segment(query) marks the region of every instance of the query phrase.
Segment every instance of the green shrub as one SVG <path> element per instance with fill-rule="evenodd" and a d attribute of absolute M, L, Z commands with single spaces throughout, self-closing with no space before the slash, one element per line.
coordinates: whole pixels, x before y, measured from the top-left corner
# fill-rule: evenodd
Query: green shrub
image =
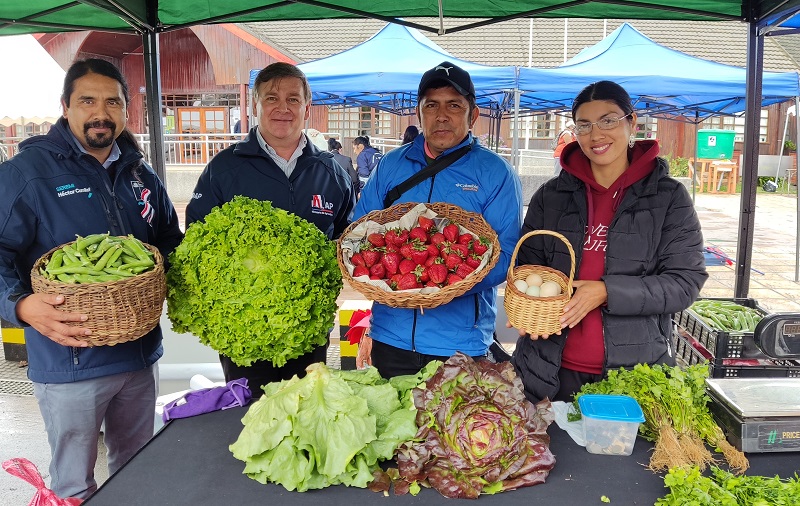
<path fill-rule="evenodd" d="M 664 156 L 669 166 L 669 172 L 671 177 L 689 177 L 689 162 L 688 158 L 678 157 L 674 157 L 670 154 Z"/>

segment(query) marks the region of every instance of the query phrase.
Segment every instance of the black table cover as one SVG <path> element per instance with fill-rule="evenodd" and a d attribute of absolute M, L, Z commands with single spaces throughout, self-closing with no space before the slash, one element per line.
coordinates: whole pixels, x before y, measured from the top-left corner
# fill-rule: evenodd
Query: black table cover
<path fill-rule="evenodd" d="M 227 447 L 238 438 L 243 426 L 240 421 L 247 408 L 236 408 L 170 422 L 133 458 L 84 503 L 88 506 L 153 505 L 216 505 L 236 506 L 289 504 L 296 505 L 355 506 L 361 503 L 391 502 L 397 504 L 452 505 L 454 500 L 445 498 L 434 490 L 423 489 L 419 495 L 394 496 L 392 492 L 387 496 L 364 489 L 337 486 L 301 493 L 288 491 L 281 486 L 272 484 L 263 485 L 242 474 L 244 463 L 234 458 Z M 481 504 L 524 505 L 547 504 L 557 506 L 603 504 L 600 496 L 608 496 L 611 505 L 651 505 L 669 491 L 663 485 L 663 475 L 657 475 L 646 469 L 653 445 L 638 437 L 632 456 L 611 456 L 590 454 L 553 423 L 548 431 L 551 436 L 551 450 L 556 457 L 556 465 L 544 484 L 494 495 L 483 495 L 478 499 Z M 746 474 L 789 477 L 800 469 L 800 453 L 771 453 L 767 454 L 747 454 L 752 466 Z"/>

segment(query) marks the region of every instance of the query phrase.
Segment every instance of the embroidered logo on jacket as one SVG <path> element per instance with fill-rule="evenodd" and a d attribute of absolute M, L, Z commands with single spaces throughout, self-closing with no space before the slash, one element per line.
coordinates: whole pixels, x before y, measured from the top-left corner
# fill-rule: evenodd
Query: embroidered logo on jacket
<path fill-rule="evenodd" d="M 131 181 L 131 184 L 134 195 L 138 202 L 138 205 L 141 206 L 140 214 L 145 221 L 151 226 L 155 214 L 155 210 L 149 201 L 151 196 L 151 191 L 147 188 L 139 181 Z"/>
<path fill-rule="evenodd" d="M 75 183 L 71 183 L 56 187 L 55 189 L 59 198 L 78 194 L 87 193 L 87 198 L 91 198 L 92 194 L 91 187 L 80 188 L 76 188 Z"/>
<path fill-rule="evenodd" d="M 456 187 L 460 188 L 464 191 L 471 191 L 476 192 L 479 190 L 479 186 L 475 184 L 468 184 L 458 183 L 457 182 Z"/>
<path fill-rule="evenodd" d="M 315 194 L 317 195 L 312 195 L 311 208 L 311 212 L 314 214 L 319 214 L 329 216 L 333 216 L 333 204 L 326 201 L 323 195 Z"/>

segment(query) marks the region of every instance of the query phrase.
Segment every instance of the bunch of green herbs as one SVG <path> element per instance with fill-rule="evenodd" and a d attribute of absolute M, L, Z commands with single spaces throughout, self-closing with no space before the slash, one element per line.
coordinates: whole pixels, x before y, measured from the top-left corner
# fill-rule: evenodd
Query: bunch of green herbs
<path fill-rule="evenodd" d="M 638 364 L 632 369 L 609 370 L 607 378 L 599 382 L 585 384 L 575 397 L 571 419 L 580 418 L 577 398 L 585 394 L 601 394 L 628 395 L 636 399 L 643 411 L 646 421 L 639 426 L 640 435 L 656 443 L 650 462 L 650 468 L 655 471 L 663 471 L 675 467 L 696 465 L 703 469 L 715 459 L 703 444 L 707 443 L 718 451 L 722 452 L 731 468 L 743 472 L 749 465 L 745 456 L 726 441 L 723 433 L 714 420 L 708 408 L 709 399 L 705 389 L 705 380 L 708 376 L 708 367 L 704 364 L 693 365 L 684 369 L 661 364 L 657 365 Z"/>
<path fill-rule="evenodd" d="M 793 478 L 783 480 L 778 477 L 746 476 L 738 476 L 713 466 L 710 477 L 704 476 L 696 466 L 687 468 L 672 468 L 664 478 L 665 486 L 670 489 L 669 494 L 657 500 L 656 506 L 794 506 L 800 502 L 800 479 L 796 473 Z"/>

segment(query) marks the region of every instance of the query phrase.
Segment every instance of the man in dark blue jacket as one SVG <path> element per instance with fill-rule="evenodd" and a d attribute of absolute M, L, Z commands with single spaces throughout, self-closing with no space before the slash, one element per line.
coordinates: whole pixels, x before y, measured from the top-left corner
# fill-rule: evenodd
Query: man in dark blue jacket
<path fill-rule="evenodd" d="M 284 209 L 314 224 L 331 239 L 337 238 L 348 225 L 356 200 L 350 176 L 335 160 L 332 153 L 319 150 L 301 130 L 310 114 L 311 92 L 304 74 L 295 65 L 279 62 L 265 67 L 256 77 L 253 88 L 254 113 L 258 124 L 252 128 L 244 140 L 218 153 L 202 172 L 186 211 L 187 226 L 204 218 L 213 209 L 240 195 L 271 202 L 274 207 Z M 316 362 L 326 362 L 327 344 L 287 362 L 283 367 L 276 367 L 269 361 L 258 361 L 249 366 L 239 366 L 226 356 L 219 355 L 226 381 L 246 377 L 254 396 L 259 396 L 267 383 L 304 375 L 307 366 Z"/>
<path fill-rule="evenodd" d="M 62 97 L 63 116 L 47 135 L 33 137 L 20 144 L 20 152 L 0 167 L 0 317 L 24 328 L 29 364 L 28 372 L 45 424 L 52 453 L 50 488 L 60 496 L 85 498 L 97 488 L 94 474 L 100 425 L 105 421 L 105 443 L 107 447 L 109 474 L 113 474 L 146 443 L 153 434 L 157 371 L 155 363 L 163 354 L 161 328 L 157 328 L 136 340 L 110 346 L 89 347 L 80 337 L 91 334 L 90 329 L 65 323 L 91 320 L 92 314 L 66 313 L 56 308 L 65 301 L 63 295 L 31 294 L 30 273 L 34 261 L 53 247 L 93 233 L 129 234 L 158 248 L 165 258 L 182 239 L 176 212 L 155 172 L 144 163 L 136 140 L 125 130 L 129 97 L 127 84 L 117 68 L 104 60 L 93 59 L 75 62 L 66 73 Z"/>

